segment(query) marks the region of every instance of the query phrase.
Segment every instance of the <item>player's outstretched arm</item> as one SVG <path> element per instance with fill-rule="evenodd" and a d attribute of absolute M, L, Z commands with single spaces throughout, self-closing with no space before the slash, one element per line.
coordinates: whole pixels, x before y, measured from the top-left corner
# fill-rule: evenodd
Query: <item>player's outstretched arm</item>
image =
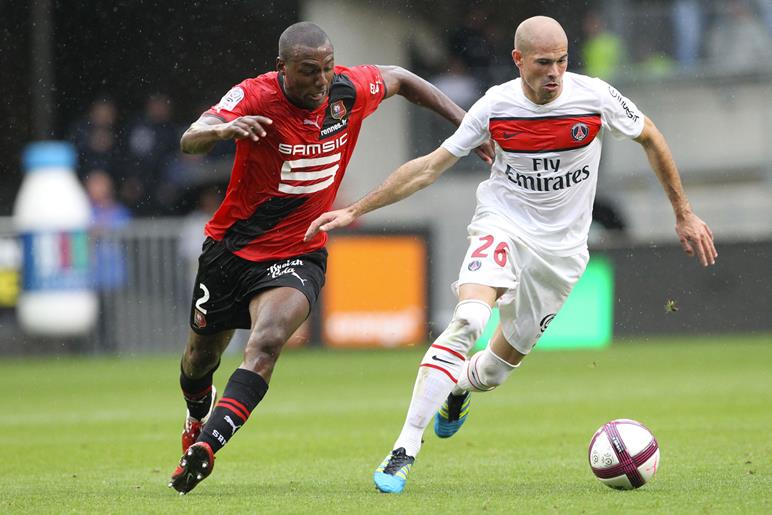
<path fill-rule="evenodd" d="M 688 256 L 695 256 L 703 266 L 713 265 L 718 255 L 713 240 L 713 234 L 707 224 L 694 214 L 688 201 L 681 182 L 680 177 L 671 152 L 663 135 L 649 118 L 645 117 L 644 129 L 636 139 L 644 148 L 649 162 L 663 187 L 673 208 L 676 219 L 675 229 L 683 249 Z"/>
<path fill-rule="evenodd" d="M 192 154 L 209 152 L 218 141 L 234 139 L 235 140 L 249 138 L 255 141 L 266 136 L 265 127 L 272 124 L 272 120 L 262 116 L 243 116 L 235 119 L 230 122 L 225 122 L 215 116 L 204 114 L 189 127 L 181 138 L 181 148 L 184 153 Z"/>
<path fill-rule="evenodd" d="M 379 69 L 383 78 L 386 89 L 386 98 L 398 94 L 412 103 L 428 108 L 450 121 L 455 127 L 459 126 L 466 113 L 439 89 L 427 81 L 400 66 L 384 66 L 378 65 Z M 495 154 L 493 146 L 489 140 L 475 149 L 475 153 L 487 164 L 492 164 Z"/>
<path fill-rule="evenodd" d="M 383 183 L 375 189 L 353 204 L 345 208 L 324 213 L 311 223 L 304 237 L 304 241 L 310 241 L 319 231 L 327 232 L 336 228 L 345 227 L 364 214 L 379 208 L 396 202 L 405 198 L 435 182 L 438 177 L 459 160 L 447 150 L 441 147 L 430 154 L 412 160 L 402 165 L 389 175 Z"/>

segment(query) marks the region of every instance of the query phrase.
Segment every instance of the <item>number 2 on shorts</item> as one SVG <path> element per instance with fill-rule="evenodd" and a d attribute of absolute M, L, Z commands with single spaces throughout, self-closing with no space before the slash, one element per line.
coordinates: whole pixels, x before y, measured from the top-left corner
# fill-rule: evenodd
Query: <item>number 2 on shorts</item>
<path fill-rule="evenodd" d="M 198 285 L 203 292 L 202 298 L 201 296 L 195 303 L 195 307 L 205 315 L 207 314 L 207 309 L 203 308 L 203 304 L 209 300 L 210 294 L 208 289 L 202 282 Z"/>
<path fill-rule="evenodd" d="M 505 266 L 507 262 L 507 257 L 509 250 L 507 242 L 501 242 L 495 247 L 493 257 L 495 263 L 500 266 Z M 491 235 L 485 235 L 480 237 L 482 244 L 476 249 L 472 253 L 471 257 L 484 258 L 488 256 L 486 252 L 488 248 L 492 246 L 495 240 L 495 238 Z"/>

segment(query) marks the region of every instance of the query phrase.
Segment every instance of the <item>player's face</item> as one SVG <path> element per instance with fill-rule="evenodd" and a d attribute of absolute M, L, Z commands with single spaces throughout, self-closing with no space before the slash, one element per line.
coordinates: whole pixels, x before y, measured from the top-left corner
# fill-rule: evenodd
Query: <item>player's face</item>
<path fill-rule="evenodd" d="M 550 45 L 546 45 L 523 52 L 517 49 L 513 51 L 512 56 L 519 70 L 525 94 L 533 102 L 539 104 L 546 104 L 557 98 L 562 91 L 564 74 L 567 68 L 568 60 L 567 45 L 561 42 Z"/>
<path fill-rule="evenodd" d="M 318 48 L 302 47 L 296 48 L 291 58 L 285 61 L 280 58 L 277 59 L 277 70 L 284 75 L 284 85 L 285 93 L 292 102 L 301 107 L 311 110 L 315 109 L 324 103 L 328 95 L 333 76 L 334 64 L 333 48 L 329 44 Z"/>

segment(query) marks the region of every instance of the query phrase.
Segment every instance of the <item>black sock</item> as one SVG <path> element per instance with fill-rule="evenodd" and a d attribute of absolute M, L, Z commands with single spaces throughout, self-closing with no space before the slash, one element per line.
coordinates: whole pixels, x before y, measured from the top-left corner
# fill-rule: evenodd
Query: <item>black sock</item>
<path fill-rule="evenodd" d="M 261 376 L 251 371 L 243 369 L 237 369 L 230 378 L 223 393 L 207 423 L 203 429 L 198 439 L 209 444 L 214 452 L 219 451 L 246 421 L 253 410 L 262 399 L 267 391 L 268 385 Z"/>
<path fill-rule="evenodd" d="M 180 384 L 187 407 L 191 417 L 201 420 L 208 412 L 211 402 L 212 393 L 213 375 L 219 366 L 219 361 L 214 367 L 202 377 L 197 379 L 193 379 L 186 376 L 181 363 Z"/>

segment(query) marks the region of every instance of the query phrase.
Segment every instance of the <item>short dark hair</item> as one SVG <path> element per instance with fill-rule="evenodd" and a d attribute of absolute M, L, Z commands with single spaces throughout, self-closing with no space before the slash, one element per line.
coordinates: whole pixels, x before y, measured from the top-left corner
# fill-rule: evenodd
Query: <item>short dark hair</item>
<path fill-rule="evenodd" d="M 286 61 L 292 58 L 294 49 L 298 47 L 305 47 L 316 48 L 324 46 L 327 44 L 332 45 L 330 40 L 326 33 L 317 25 L 311 22 L 298 22 L 288 27 L 281 35 L 279 39 L 278 50 L 280 58 Z"/>

